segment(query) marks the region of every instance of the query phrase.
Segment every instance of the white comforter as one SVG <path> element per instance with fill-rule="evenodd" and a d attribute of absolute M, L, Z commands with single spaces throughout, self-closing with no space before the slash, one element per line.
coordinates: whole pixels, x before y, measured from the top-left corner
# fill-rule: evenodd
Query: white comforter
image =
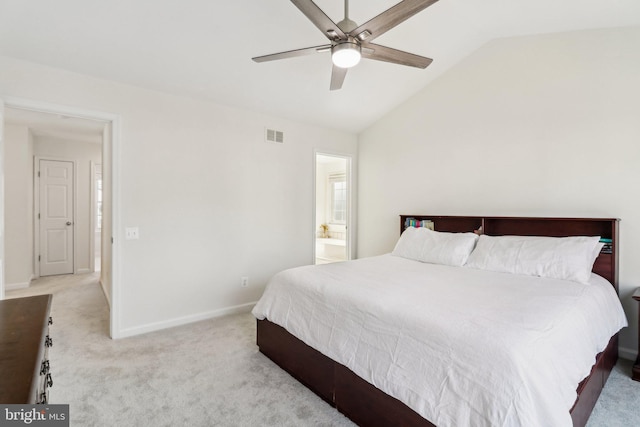
<path fill-rule="evenodd" d="M 611 336 L 627 324 L 621 305 L 611 285 L 601 277 L 593 274 L 589 284 L 423 263 L 389 255 L 347 262 L 296 268 L 284 271 L 273 277 L 252 313 L 259 319 L 267 318 L 385 392 L 397 398 L 439 427 L 488 426 L 533 427 L 572 426 L 569 410 L 576 399 L 576 386 L 588 374 L 597 354 L 605 348 Z"/>

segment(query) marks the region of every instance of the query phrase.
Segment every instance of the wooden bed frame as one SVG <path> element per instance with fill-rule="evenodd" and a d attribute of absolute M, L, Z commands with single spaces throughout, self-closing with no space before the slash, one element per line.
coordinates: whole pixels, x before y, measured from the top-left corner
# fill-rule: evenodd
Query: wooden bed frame
<path fill-rule="evenodd" d="M 360 426 L 405 426 L 436 427 L 432 423 L 422 417 L 403 403 L 383 392 L 359 377 L 347 368 L 307 345 L 281 327 L 265 319 L 257 321 L 257 341 L 260 351 L 299 381 Z M 546 218 L 411 215 L 400 215 L 400 232 L 404 231 L 406 218 L 433 221 L 435 231 L 462 232 L 477 231 L 490 235 L 528 235 L 562 237 L 567 236 L 599 236 L 612 240 L 611 250 L 603 250 L 594 263 L 593 272 L 609 280 L 618 293 L 618 250 L 618 220 L 595 218 Z M 606 349 L 596 357 L 596 361 L 589 376 L 577 385 L 578 398 L 570 411 L 574 427 L 584 427 L 618 357 L 618 334 L 611 338 Z"/>

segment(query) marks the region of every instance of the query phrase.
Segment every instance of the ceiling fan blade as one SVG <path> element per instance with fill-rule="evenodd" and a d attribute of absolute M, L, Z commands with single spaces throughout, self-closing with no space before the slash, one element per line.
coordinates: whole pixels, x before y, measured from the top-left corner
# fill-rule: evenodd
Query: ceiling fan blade
<path fill-rule="evenodd" d="M 330 91 L 341 89 L 346 75 L 349 68 L 343 68 L 333 65 L 331 78 Z"/>
<path fill-rule="evenodd" d="M 252 58 L 253 61 L 258 63 L 263 62 L 295 57 L 309 55 L 314 53 L 326 51 L 330 51 L 331 47 L 331 43 L 327 45 L 324 45 L 294 50 L 261 56 Z"/>
<path fill-rule="evenodd" d="M 433 60 L 429 58 L 391 48 L 371 43 L 367 43 L 363 44 L 362 53 L 362 57 L 364 58 L 382 61 L 419 68 L 425 69 Z"/>
<path fill-rule="evenodd" d="M 438 1 L 439 0 L 404 0 L 383 12 L 350 32 L 349 35 L 357 38 L 362 41 L 370 41 L 379 36 L 421 11 Z"/>
<path fill-rule="evenodd" d="M 292 3 L 319 29 L 331 40 L 342 39 L 346 38 L 346 36 L 342 30 L 311 0 L 291 0 Z"/>

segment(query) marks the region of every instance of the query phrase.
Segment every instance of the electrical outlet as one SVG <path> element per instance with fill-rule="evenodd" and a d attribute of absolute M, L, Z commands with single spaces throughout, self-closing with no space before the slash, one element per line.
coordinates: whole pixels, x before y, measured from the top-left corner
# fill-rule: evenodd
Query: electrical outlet
<path fill-rule="evenodd" d="M 249 282 L 249 278 L 245 276 L 244 276 L 242 277 L 241 278 L 241 287 L 248 287 Z"/>

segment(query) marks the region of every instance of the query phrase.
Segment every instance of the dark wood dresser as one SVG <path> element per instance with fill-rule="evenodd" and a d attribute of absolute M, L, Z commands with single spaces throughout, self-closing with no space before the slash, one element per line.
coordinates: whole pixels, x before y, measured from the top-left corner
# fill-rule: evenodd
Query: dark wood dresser
<path fill-rule="evenodd" d="M 640 315 L 639 313 L 638 329 L 639 327 L 638 337 L 639 341 L 638 342 L 638 354 L 634 365 L 632 371 L 632 376 L 633 380 L 640 381 Z M 640 288 L 637 288 L 632 297 L 632 298 L 640 303 Z"/>
<path fill-rule="evenodd" d="M 49 326 L 52 322 L 50 315 L 52 295 L 41 295 L 0 301 L 0 376 L 2 380 L 0 384 L 0 404 L 19 404 L 48 403 L 48 388 L 53 384 L 48 357 L 48 350 L 53 341 L 49 335 Z"/>

